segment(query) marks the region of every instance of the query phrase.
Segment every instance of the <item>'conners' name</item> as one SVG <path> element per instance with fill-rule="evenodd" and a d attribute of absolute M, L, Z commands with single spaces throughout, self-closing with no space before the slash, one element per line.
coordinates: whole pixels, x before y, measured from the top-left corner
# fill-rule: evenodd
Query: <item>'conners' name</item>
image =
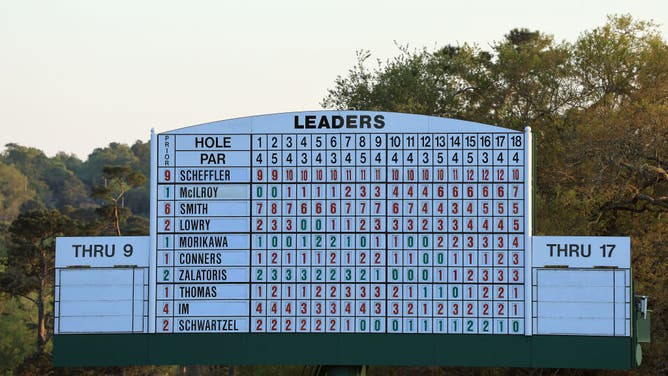
<path fill-rule="evenodd" d="M 347 115 L 343 116 L 337 115 L 310 115 L 302 116 L 296 115 L 294 118 L 294 129 L 315 129 L 328 128 L 335 129 L 346 128 L 357 129 L 372 128 L 380 129 L 385 126 L 385 122 L 384 115 L 377 115 L 373 116 L 369 115 Z"/>

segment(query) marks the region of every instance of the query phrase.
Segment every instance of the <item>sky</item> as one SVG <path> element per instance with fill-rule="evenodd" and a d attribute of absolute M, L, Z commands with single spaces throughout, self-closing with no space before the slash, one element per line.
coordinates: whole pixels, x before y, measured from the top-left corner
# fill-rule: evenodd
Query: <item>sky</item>
<path fill-rule="evenodd" d="M 524 27 L 553 35 L 556 40 L 574 42 L 582 32 L 604 25 L 607 15 L 629 13 L 636 19 L 652 20 L 659 25 L 665 40 L 668 35 L 668 1 L 662 0 L 518 0 L 514 1 L 386 0 L 236 0 L 197 1 L 147 0 L 58 0 L 0 0 L 0 151 L 8 142 L 38 148 L 51 157 L 61 151 L 85 159 L 93 150 L 115 142 L 131 144 L 137 140 L 148 141 L 152 127 L 158 132 L 224 119 L 270 113 L 321 109 L 320 103 L 339 75 L 344 76 L 355 63 L 357 50 L 369 50 L 374 58 L 385 60 L 399 54 L 397 44 L 430 49 L 449 44 L 475 43 L 486 49 L 514 28 Z"/>

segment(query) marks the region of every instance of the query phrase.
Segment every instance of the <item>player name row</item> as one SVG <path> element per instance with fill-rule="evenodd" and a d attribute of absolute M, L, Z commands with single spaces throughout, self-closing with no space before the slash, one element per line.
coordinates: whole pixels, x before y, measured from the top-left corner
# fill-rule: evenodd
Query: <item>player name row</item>
<path fill-rule="evenodd" d="M 258 234 L 253 236 L 253 249 L 279 248 L 290 249 L 298 248 L 319 250 L 317 248 L 324 248 L 326 243 L 327 247 L 336 249 L 341 247 L 362 249 L 370 247 L 374 249 L 386 249 L 385 236 L 373 234 L 369 235 L 363 234 L 352 235 L 344 234 L 315 234 L 299 234 L 297 239 L 295 234 L 274 235 L 270 239 L 268 234 Z M 245 250 L 249 248 L 251 235 L 227 234 L 193 235 L 183 234 L 167 235 L 161 234 L 157 241 L 157 248 L 169 250 L 180 249 L 232 249 Z M 418 240 L 415 234 L 391 234 L 389 238 L 391 248 L 399 249 L 404 248 L 408 249 L 418 247 L 437 250 L 454 249 L 460 249 L 461 246 L 453 248 L 455 239 L 460 242 L 458 235 L 422 234 Z M 525 246 L 522 236 L 512 235 L 508 238 L 503 235 L 495 235 L 498 244 L 499 239 L 508 239 L 508 248 L 521 249 Z M 479 234 L 479 242 L 484 245 L 487 234 Z"/>
<path fill-rule="evenodd" d="M 158 200 L 175 200 L 207 202 L 211 200 L 248 200 L 252 193 L 253 199 L 264 200 L 316 199 L 320 198 L 331 199 L 376 199 L 395 198 L 430 199 L 434 198 L 443 199 L 459 197 L 464 198 L 523 198 L 523 193 L 521 184 L 467 183 L 397 183 L 382 183 L 354 183 L 334 184 L 330 183 L 288 184 L 255 184 L 251 187 L 247 184 L 185 185 L 174 187 L 170 185 L 163 185 L 158 191 Z"/>
<path fill-rule="evenodd" d="M 295 283 L 251 284 L 194 283 L 192 284 L 168 285 L 161 284 L 157 291 L 157 299 L 163 301 L 186 300 L 227 300 L 240 299 L 247 300 L 251 298 L 255 301 L 307 301 L 311 300 L 320 301 L 354 300 L 395 301 L 399 300 L 420 301 L 498 301 L 524 301 L 524 284 L 482 284 L 460 283 L 424 283 L 418 284 L 386 283 L 315 283 Z M 592 286 L 587 290 L 603 294 L 609 286 Z M 569 291 L 554 291 L 555 296 L 568 298 Z"/>
<path fill-rule="evenodd" d="M 523 200 L 506 200 L 492 199 L 464 200 L 459 199 L 445 200 L 419 199 L 375 200 L 354 199 L 344 200 L 331 199 L 321 200 L 284 200 L 272 201 L 256 200 L 251 203 L 247 201 L 218 201 L 202 202 L 180 201 L 160 201 L 158 207 L 158 217 L 186 216 L 236 217 L 253 215 L 255 217 L 322 216 L 334 217 L 345 216 L 413 216 L 428 217 L 434 215 L 443 217 L 447 215 L 456 216 L 511 216 L 522 216 L 524 204 Z"/>
<path fill-rule="evenodd" d="M 162 216 L 169 215 L 201 215 L 226 213 L 230 210 L 247 210 L 240 205 L 253 206 L 254 215 L 271 214 L 309 214 L 309 208 L 316 210 L 316 214 L 350 214 L 356 212 L 361 214 L 376 213 L 384 213 L 399 214 L 400 209 L 410 214 L 419 211 L 426 213 L 433 211 L 442 214 L 447 211 L 455 215 L 460 207 L 472 214 L 477 206 L 488 211 L 492 209 L 498 210 L 500 205 L 506 206 L 506 201 L 517 214 L 524 195 L 520 185 L 490 184 L 411 184 L 399 185 L 353 184 L 336 187 L 324 185 L 295 185 L 273 186 L 254 185 L 252 198 L 231 197 L 212 199 L 205 198 L 184 200 L 172 197 L 170 187 L 163 187 L 158 197 L 159 203 L 158 214 Z"/>
<path fill-rule="evenodd" d="M 214 300 L 208 301 L 177 300 L 173 301 L 158 301 L 157 317 L 182 317 L 187 316 L 194 317 L 211 316 L 223 318 L 227 317 L 276 315 L 277 316 L 319 316 L 352 317 L 356 316 L 375 317 L 514 317 L 521 317 L 524 313 L 524 302 L 516 301 L 511 302 L 505 301 L 500 302 L 478 301 L 424 301 L 412 300 L 396 301 L 336 300 L 332 301 L 314 300 L 252 301 L 250 307 L 247 301 L 239 300 Z"/>
<path fill-rule="evenodd" d="M 173 284 L 194 282 L 261 283 L 305 283 L 344 282 L 348 283 L 391 282 L 400 282 L 412 284 L 423 283 L 521 283 L 524 279 L 524 267 L 472 267 L 456 266 L 444 267 L 418 266 L 408 267 L 404 266 L 392 267 L 342 267 L 338 266 L 318 267 L 253 267 L 252 273 L 248 267 L 176 267 L 159 267 L 157 271 L 157 281 L 161 284 Z"/>
<path fill-rule="evenodd" d="M 181 167 L 160 167 L 158 175 L 158 182 L 162 184 L 183 183 L 210 183 L 286 182 L 393 182 L 512 182 L 520 182 L 524 180 L 523 167 L 447 167 L 411 167 L 405 166 L 391 167 L 325 167 L 283 167 L 279 169 L 265 168 L 253 168 L 253 174 L 250 167 L 227 167 L 191 168 Z"/>
<path fill-rule="evenodd" d="M 249 262 L 254 266 L 292 266 L 307 267 L 330 266 L 353 266 L 362 267 L 386 265 L 391 266 L 441 266 L 518 267 L 523 266 L 522 251 L 498 251 L 481 250 L 467 251 L 456 251 L 428 248 L 416 250 L 414 246 L 404 249 L 353 249 L 347 248 L 342 250 L 302 249 L 297 250 L 293 249 L 282 250 L 278 249 L 253 249 L 250 261 L 248 250 L 175 251 L 162 249 L 158 250 L 157 266 L 249 266 Z"/>
<path fill-rule="evenodd" d="M 354 317 L 350 318 L 338 317 L 333 318 L 317 317 L 296 318 L 292 317 L 269 317 L 265 318 L 229 317 L 222 318 L 216 317 L 182 318 L 160 317 L 156 324 L 156 332 L 161 333 L 186 332 L 190 333 L 205 332 L 272 332 L 293 333 L 297 332 L 308 333 L 433 333 L 444 334 L 448 333 L 467 334 L 512 334 L 519 335 L 524 334 L 524 319 L 520 318 L 513 319 L 501 318 L 385 318 Z"/>
<path fill-rule="evenodd" d="M 253 232 L 274 232 L 278 231 L 291 232 L 299 231 L 330 232 L 403 232 L 470 233 L 486 233 L 519 234 L 523 232 L 523 217 L 463 217 L 459 216 L 443 218 L 414 216 L 410 217 L 405 217 L 401 215 L 393 216 L 371 217 L 367 216 L 348 216 L 323 218 L 299 217 L 290 217 L 271 219 L 256 218 L 240 217 L 194 218 L 178 218 L 161 217 L 158 224 L 158 234 L 173 233 L 205 233 L 209 232 L 248 233 L 253 222 Z M 470 248 L 476 248 L 474 236 L 464 246 Z M 452 248 L 461 248 L 461 245 L 452 244 Z M 504 247 L 506 242 L 502 242 L 498 247 Z M 490 248 L 494 243 L 489 242 Z M 457 238 L 456 243 L 462 240 Z"/>

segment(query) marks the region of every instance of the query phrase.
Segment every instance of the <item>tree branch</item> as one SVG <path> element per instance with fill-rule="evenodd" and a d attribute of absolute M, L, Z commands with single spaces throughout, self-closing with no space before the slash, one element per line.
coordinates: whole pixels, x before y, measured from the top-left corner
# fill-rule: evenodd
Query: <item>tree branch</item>
<path fill-rule="evenodd" d="M 655 174 L 659 176 L 663 180 L 668 181 L 668 172 L 664 169 L 660 167 L 652 166 L 647 164 L 643 164 L 640 168 L 641 171 L 647 171 Z"/>
<path fill-rule="evenodd" d="M 638 193 L 632 199 L 624 201 L 614 202 L 612 201 L 608 202 L 601 207 L 601 210 L 606 211 L 617 210 L 628 211 L 638 213 L 644 212 L 649 210 L 653 207 L 658 207 L 664 210 L 668 210 L 668 197 L 664 196 L 656 198 L 648 195 Z"/>
<path fill-rule="evenodd" d="M 33 303 L 33 304 L 37 304 L 37 300 L 26 295 L 21 294 L 17 294 L 18 297 L 20 297 L 24 298 L 29 301 Z"/>

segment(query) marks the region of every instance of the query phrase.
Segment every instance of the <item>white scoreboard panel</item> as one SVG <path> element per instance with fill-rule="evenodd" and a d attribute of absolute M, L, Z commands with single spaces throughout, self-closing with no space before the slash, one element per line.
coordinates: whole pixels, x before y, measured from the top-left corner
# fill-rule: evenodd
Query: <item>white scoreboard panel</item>
<path fill-rule="evenodd" d="M 148 333 L 149 236 L 115 236 L 113 237 L 58 237 L 56 241 L 54 307 L 54 334 L 113 333 Z"/>
<path fill-rule="evenodd" d="M 530 134 L 477 123 L 407 114 L 362 112 L 303 112 L 250 117 L 204 124 L 152 136 L 152 287 L 151 326 L 156 333 L 205 332 L 530 334 L 526 318 L 531 318 L 529 234 Z"/>

